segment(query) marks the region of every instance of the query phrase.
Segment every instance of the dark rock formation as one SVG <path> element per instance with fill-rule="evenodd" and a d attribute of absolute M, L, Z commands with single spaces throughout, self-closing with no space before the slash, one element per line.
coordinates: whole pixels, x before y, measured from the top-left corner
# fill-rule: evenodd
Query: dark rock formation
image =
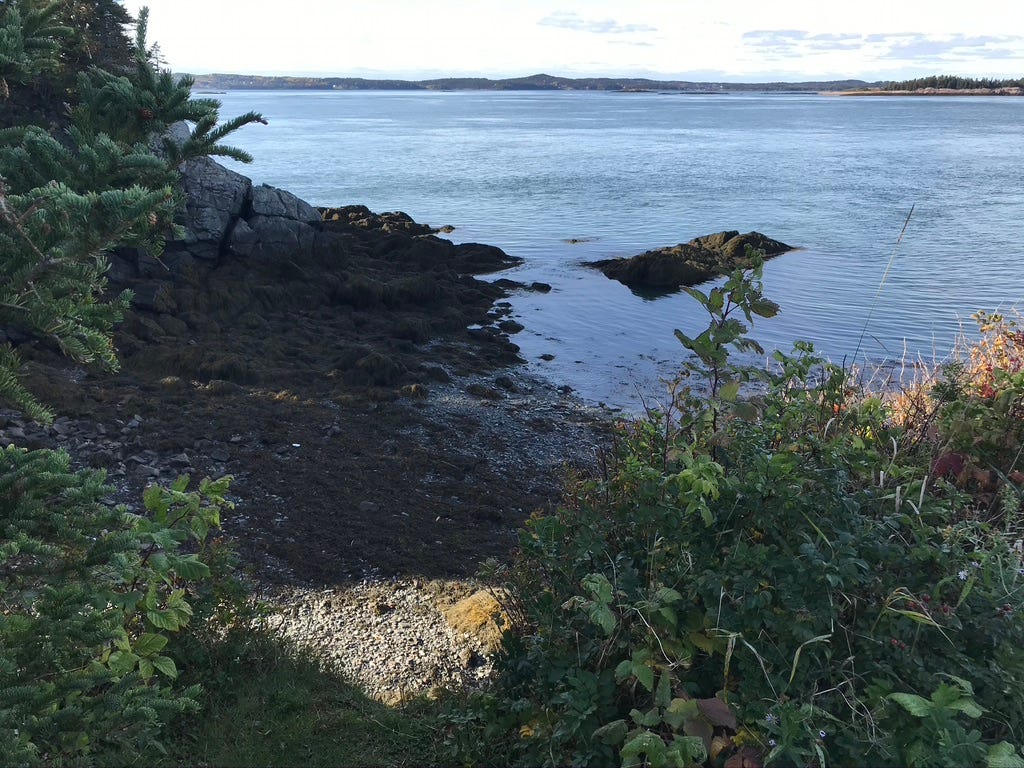
<path fill-rule="evenodd" d="M 401 211 L 376 214 L 363 205 L 351 205 L 337 208 L 322 208 L 318 209 L 324 221 L 338 222 L 365 229 L 378 229 L 388 232 L 399 232 L 411 235 L 435 234 L 441 231 L 454 231 L 452 227 L 433 228 L 427 225 L 417 223 L 407 214 Z"/>
<path fill-rule="evenodd" d="M 429 233 L 436 231 L 400 213 L 374 214 L 362 205 L 325 210 L 328 220 L 315 208 L 289 192 L 253 182 L 205 158 L 185 162 L 181 168 L 186 205 L 178 221 L 185 233 L 157 256 L 138 248 L 123 248 L 111 255 L 108 277 L 111 290 L 132 289 L 134 307 L 118 330 L 117 346 L 128 363 L 153 375 L 182 377 L 202 382 L 225 381 L 236 385 L 271 384 L 301 370 L 347 386 L 396 387 L 416 380 L 418 345 L 444 338 L 455 347 L 469 343 L 474 352 L 455 351 L 471 371 L 474 366 L 514 363 L 518 349 L 509 339 L 510 330 L 496 327 L 486 339 L 473 336 L 466 328 L 492 319 L 487 314 L 502 288 L 476 279 L 471 275 L 507 268 L 519 262 L 495 247 L 472 243 L 456 245 Z"/>
<path fill-rule="evenodd" d="M 649 251 L 633 257 L 602 260 L 585 264 L 603 271 L 606 276 L 615 279 L 636 290 L 666 292 L 677 290 L 683 286 L 693 286 L 743 265 L 748 246 L 762 252 L 766 258 L 790 251 L 792 247 L 757 232 L 741 234 L 737 231 L 725 231 L 693 239 L 684 244 Z"/>

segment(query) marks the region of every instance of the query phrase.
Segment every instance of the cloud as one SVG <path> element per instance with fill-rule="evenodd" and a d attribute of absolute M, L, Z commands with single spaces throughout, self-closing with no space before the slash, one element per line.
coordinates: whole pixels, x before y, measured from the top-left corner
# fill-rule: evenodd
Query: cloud
<path fill-rule="evenodd" d="M 973 56 L 985 56 L 990 45 L 1004 46 L 1008 43 L 1024 43 L 1024 38 L 1001 36 L 977 36 L 973 37 L 958 35 L 938 37 L 918 34 L 891 38 L 892 44 L 888 51 L 880 54 L 880 58 L 903 59 L 937 58 L 945 55 L 969 53 Z"/>
<path fill-rule="evenodd" d="M 743 41 L 758 47 L 765 47 L 770 48 L 794 46 L 808 37 L 809 33 L 805 31 L 795 30 L 755 30 L 742 34 Z"/>
<path fill-rule="evenodd" d="M 584 19 L 574 12 L 568 11 L 556 11 L 538 21 L 538 25 L 555 27 L 577 31 L 601 34 L 627 34 L 658 31 L 657 27 L 644 24 L 624 24 L 611 19 Z"/>
<path fill-rule="evenodd" d="M 800 30 L 754 30 L 743 34 L 743 43 L 761 58 L 774 61 L 783 58 L 792 58 L 863 49 L 874 58 L 925 61 L 937 61 L 963 56 L 974 58 L 999 59 L 1020 56 L 1024 50 L 1024 36 L 1002 36 L 930 35 L 914 32 L 858 34 L 850 33 L 822 33 L 814 34 Z"/>

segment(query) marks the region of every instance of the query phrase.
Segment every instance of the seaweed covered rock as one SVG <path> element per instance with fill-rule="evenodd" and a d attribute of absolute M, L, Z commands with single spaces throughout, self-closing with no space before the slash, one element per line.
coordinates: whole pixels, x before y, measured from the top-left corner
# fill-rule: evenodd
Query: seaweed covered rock
<path fill-rule="evenodd" d="M 756 232 L 741 234 L 737 231 L 725 231 L 692 239 L 688 243 L 652 250 L 632 257 L 601 260 L 587 263 L 603 272 L 608 277 L 619 281 L 635 290 L 664 292 L 677 290 L 683 286 L 693 286 L 743 265 L 748 247 L 761 251 L 767 258 L 792 250 L 791 246 Z"/>

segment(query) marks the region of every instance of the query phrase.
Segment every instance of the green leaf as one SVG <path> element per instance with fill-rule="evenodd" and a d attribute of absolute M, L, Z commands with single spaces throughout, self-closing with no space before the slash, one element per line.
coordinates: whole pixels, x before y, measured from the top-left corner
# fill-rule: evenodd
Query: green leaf
<path fill-rule="evenodd" d="M 720 289 L 713 289 L 708 296 L 706 306 L 708 311 L 713 314 L 720 313 L 724 305 L 724 292 Z"/>
<path fill-rule="evenodd" d="M 593 738 L 607 745 L 613 746 L 623 742 L 628 732 L 628 726 L 625 720 L 619 719 L 600 727 L 594 731 Z"/>
<path fill-rule="evenodd" d="M 948 708 L 952 710 L 961 712 L 972 719 L 977 719 L 983 715 L 985 710 L 972 699 L 964 698 L 949 704 Z"/>
<path fill-rule="evenodd" d="M 932 703 L 918 695 L 906 693 L 897 693 L 888 694 L 886 698 L 890 699 L 901 705 L 904 709 L 912 715 L 919 718 L 927 717 L 932 711 Z"/>
<path fill-rule="evenodd" d="M 726 402 L 735 402 L 737 399 L 740 387 L 740 381 L 734 381 L 723 385 L 719 391 L 719 395 L 722 400 Z"/>
<path fill-rule="evenodd" d="M 673 743 L 684 756 L 684 760 L 683 765 L 703 765 L 709 756 L 703 739 L 699 737 L 678 735 L 673 738 Z"/>
<path fill-rule="evenodd" d="M 599 603 L 591 603 L 588 608 L 588 614 L 592 622 L 600 626 L 606 635 L 611 635 L 614 631 L 616 624 L 615 616 L 607 606 Z"/>
<path fill-rule="evenodd" d="M 160 652 L 168 644 L 168 638 L 163 635 L 152 633 L 145 633 L 138 638 L 134 645 L 135 652 L 142 656 L 151 656 Z"/>
<path fill-rule="evenodd" d="M 780 310 L 779 305 L 772 301 L 767 299 L 761 298 L 750 303 L 750 311 L 754 314 L 764 318 L 770 318 L 776 316 Z"/>
<path fill-rule="evenodd" d="M 112 673 L 118 676 L 126 675 L 134 670 L 140 659 L 135 653 L 120 651 L 116 651 L 110 655 L 108 662 L 108 666 Z"/>
<path fill-rule="evenodd" d="M 638 720 L 634 715 L 634 718 L 638 725 L 646 727 L 655 727 L 661 724 L 662 720 L 660 710 L 656 707 L 654 707 L 641 715 Z M 637 710 L 633 710 L 633 712 L 637 712 Z"/>
<path fill-rule="evenodd" d="M 633 662 L 632 667 L 632 671 L 634 675 L 644 688 L 649 692 L 653 690 L 654 682 L 654 671 L 652 668 L 640 663 Z"/>
<path fill-rule="evenodd" d="M 171 679 L 176 678 L 178 674 L 175 663 L 171 658 L 164 656 L 156 656 L 151 660 L 154 667 L 165 676 Z"/>
<path fill-rule="evenodd" d="M 699 709 L 696 701 L 691 699 L 674 698 L 664 712 L 664 720 L 676 730 L 680 729 L 686 720 L 695 718 L 699 716 Z"/>
<path fill-rule="evenodd" d="M 1015 747 L 1006 741 L 990 746 L 985 758 L 985 763 L 987 768 L 1024 768 L 1024 759 L 1018 753 Z"/>
<path fill-rule="evenodd" d="M 181 628 L 182 623 L 177 616 L 176 612 L 168 610 L 161 610 L 159 611 L 147 611 L 146 616 L 148 620 L 154 627 L 174 632 Z"/>
<path fill-rule="evenodd" d="M 139 660 L 139 669 L 140 675 L 145 682 L 148 682 L 152 677 L 154 673 L 154 666 L 153 662 L 144 658 Z"/>
<path fill-rule="evenodd" d="M 708 307 L 710 303 L 710 298 L 700 290 L 689 286 L 683 286 L 682 290 L 697 301 L 703 306 Z M 720 296 L 722 295 L 721 289 L 717 290 Z"/>
<path fill-rule="evenodd" d="M 654 700 L 657 707 L 665 708 L 669 706 L 671 699 L 671 690 L 670 673 L 667 671 L 663 671 L 659 678 Z"/>
<path fill-rule="evenodd" d="M 694 339 L 681 332 L 679 329 L 674 330 L 674 334 L 679 341 L 688 349 L 693 349 Z"/>
<path fill-rule="evenodd" d="M 582 580 L 582 585 L 593 598 L 598 601 L 605 604 L 610 604 L 612 601 L 613 588 L 607 577 L 599 573 L 586 575 Z"/>
<path fill-rule="evenodd" d="M 153 517 L 159 521 L 164 519 L 169 508 L 169 504 L 168 497 L 164 489 L 156 485 L 151 485 L 146 488 L 143 493 L 143 500 L 146 510 L 153 514 Z"/>
<path fill-rule="evenodd" d="M 615 668 L 614 675 L 616 683 L 621 683 L 627 679 L 632 675 L 633 661 L 627 659 L 620 662 Z"/>
<path fill-rule="evenodd" d="M 659 736 L 647 731 L 642 731 L 627 742 L 620 752 L 623 767 L 642 765 L 641 755 L 645 756 L 651 765 L 661 762 L 665 751 L 665 744 Z"/>
<path fill-rule="evenodd" d="M 674 589 L 666 587 L 660 587 L 655 593 L 653 598 L 656 602 L 670 604 L 682 601 L 683 597 L 681 593 Z"/>
<path fill-rule="evenodd" d="M 180 577 L 189 580 L 200 580 L 209 577 L 211 572 L 209 566 L 198 560 L 198 555 L 193 554 L 183 557 L 172 557 L 170 560 L 171 567 Z"/>

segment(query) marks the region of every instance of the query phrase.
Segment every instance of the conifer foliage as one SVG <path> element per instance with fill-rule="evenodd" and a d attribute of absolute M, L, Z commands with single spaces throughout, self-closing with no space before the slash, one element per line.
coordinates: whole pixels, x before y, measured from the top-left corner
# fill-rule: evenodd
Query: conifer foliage
<path fill-rule="evenodd" d="M 132 42 L 113 26 L 119 17 L 107 0 L 12 0 L 0 3 L 0 402 L 44 423 L 54 416 L 18 380 L 19 345 L 50 345 L 80 363 L 117 368 L 110 332 L 130 302 L 130 293 L 106 297 L 107 252 L 118 245 L 139 245 L 158 255 L 181 203 L 177 167 L 184 158 L 206 154 L 246 155 L 217 143 L 237 127 L 263 119 L 253 112 L 219 126 L 218 101 L 191 98 L 191 81 L 160 70 L 145 40 L 145 11 L 141 15 L 130 67 L 80 69 L 82 61 L 120 63 Z M 11 447 L 0 450 L 0 765 L 137 761 L 159 745 L 160 734 L 175 713 L 196 709 L 196 689 L 177 685 L 176 647 L 193 614 L 210 604 L 212 565 L 223 561 L 206 546 L 209 531 L 219 525 L 229 479 L 205 480 L 193 491 L 186 476 L 167 488 L 149 487 L 141 514 L 103 502 L 110 492 L 100 471 L 74 471 L 67 453 Z M 196 124 L 188 140 L 172 152 L 154 153 L 168 125 L 181 119 Z M 93 28 L 67 25 L 83 18 L 96 22 Z M 26 117 L 26 125 L 15 125 L 11 115 Z"/>

